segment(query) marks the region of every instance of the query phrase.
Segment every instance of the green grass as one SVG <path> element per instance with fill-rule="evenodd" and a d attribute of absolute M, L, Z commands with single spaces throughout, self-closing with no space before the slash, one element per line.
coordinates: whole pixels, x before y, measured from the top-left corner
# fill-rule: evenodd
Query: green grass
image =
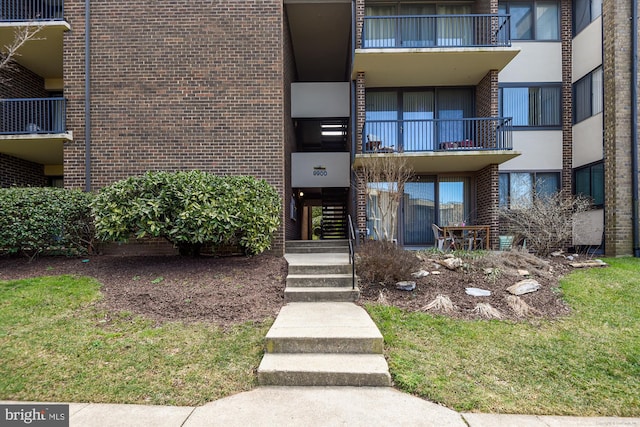
<path fill-rule="evenodd" d="M 490 321 L 462 321 L 420 313 L 408 313 L 392 307 L 374 305 L 366 307 L 384 335 L 389 366 L 396 385 L 401 389 L 460 411 L 596 416 L 640 416 L 640 259 L 606 259 L 610 268 L 576 271 L 561 281 L 561 291 L 574 312 L 569 316 L 558 320 L 521 323 Z"/>
<path fill-rule="evenodd" d="M 262 343 L 271 321 L 259 325 L 247 324 L 224 330 L 209 324 L 167 323 L 159 326 L 148 320 L 128 313 L 109 313 L 97 308 L 94 303 L 100 299 L 99 284 L 92 279 L 60 276 L 0 283 L 0 400 L 56 401 L 134 403 L 173 405 L 197 405 L 256 386 L 255 371 L 262 355 Z"/>

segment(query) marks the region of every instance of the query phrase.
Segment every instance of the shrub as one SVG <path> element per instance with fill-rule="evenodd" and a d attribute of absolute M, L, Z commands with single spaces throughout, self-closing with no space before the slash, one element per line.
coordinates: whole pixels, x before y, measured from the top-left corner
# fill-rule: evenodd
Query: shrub
<path fill-rule="evenodd" d="M 420 261 L 417 257 L 414 252 L 404 250 L 398 247 L 395 243 L 387 241 L 382 241 L 368 240 L 359 247 L 356 265 L 358 276 L 365 282 L 392 284 L 397 282 L 411 279 L 411 273 L 416 272 L 420 267 Z"/>
<path fill-rule="evenodd" d="M 0 254 L 22 253 L 32 257 L 42 254 L 55 255 L 55 254 L 72 255 L 84 254 L 93 250 L 93 238 L 94 232 L 89 205 L 93 195 L 76 190 L 66 190 L 58 188 L 14 188 L 0 188 Z"/>
<path fill-rule="evenodd" d="M 546 256 L 555 250 L 562 249 L 570 243 L 573 236 L 575 214 L 583 212 L 589 209 L 591 202 L 586 198 L 579 196 L 565 195 L 559 192 L 548 195 L 534 194 L 529 203 L 520 203 L 509 209 L 501 209 L 500 218 L 509 234 L 514 235 L 514 241 L 521 241 L 526 243 L 526 247 L 537 255 Z"/>
<path fill-rule="evenodd" d="M 183 172 L 149 172 L 142 176 L 131 177 L 103 188 L 92 203 L 98 238 L 108 241 L 125 241 L 132 237 L 141 238 L 148 236 L 164 238 L 176 246 L 181 254 L 198 255 L 202 246 L 238 245 L 247 254 L 259 254 L 270 247 L 272 234 L 280 224 L 281 203 L 276 190 L 265 181 L 245 176 L 227 176 L 221 177 L 199 171 Z"/>

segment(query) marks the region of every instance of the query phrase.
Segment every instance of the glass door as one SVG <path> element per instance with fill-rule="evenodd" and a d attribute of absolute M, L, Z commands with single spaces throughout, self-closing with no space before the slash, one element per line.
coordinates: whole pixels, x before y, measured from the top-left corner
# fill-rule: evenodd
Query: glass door
<path fill-rule="evenodd" d="M 403 138 L 403 151 L 407 152 L 418 151 L 430 151 L 434 150 L 434 113 L 434 91 L 422 91 L 420 92 L 407 92 L 403 94 L 402 128 Z"/>
<path fill-rule="evenodd" d="M 404 188 L 403 207 L 403 245 L 433 245 L 434 239 L 432 228 L 432 224 L 436 222 L 436 213 L 435 178 L 431 177 L 418 177 L 418 181 L 410 182 L 406 183 Z"/>

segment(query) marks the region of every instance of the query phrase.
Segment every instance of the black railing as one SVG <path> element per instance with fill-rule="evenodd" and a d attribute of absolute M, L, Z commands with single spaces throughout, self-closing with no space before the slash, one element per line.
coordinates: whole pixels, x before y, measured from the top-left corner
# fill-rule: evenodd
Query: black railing
<path fill-rule="evenodd" d="M 348 222 L 348 226 L 349 232 L 348 230 L 349 253 L 349 259 L 352 269 L 352 290 L 355 289 L 355 232 L 351 216 L 347 215 Z"/>
<path fill-rule="evenodd" d="M 8 22 L 17 21 L 41 21 L 64 20 L 64 0 L 2 0 L 0 7 L 0 21 Z"/>
<path fill-rule="evenodd" d="M 0 134 L 4 135 L 23 134 L 43 134 L 62 133 L 66 132 L 66 100 L 63 98 L 30 98 L 28 99 L 21 98 L 17 99 L 0 99 Z"/>
<path fill-rule="evenodd" d="M 393 16 L 365 16 L 362 34 L 362 48 L 419 48 L 442 47 L 503 47 L 511 45 L 509 15 L 415 15 Z"/>
<path fill-rule="evenodd" d="M 494 118 L 439 119 L 425 120 L 369 120 L 364 123 L 362 136 L 363 146 L 362 152 L 366 153 L 375 152 L 418 152 L 448 150 L 509 150 L 513 148 L 512 137 L 512 118 Z"/>

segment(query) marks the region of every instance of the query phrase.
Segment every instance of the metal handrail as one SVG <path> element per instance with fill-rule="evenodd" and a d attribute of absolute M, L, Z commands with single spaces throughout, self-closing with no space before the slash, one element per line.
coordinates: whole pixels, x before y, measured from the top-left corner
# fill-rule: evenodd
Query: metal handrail
<path fill-rule="evenodd" d="M 64 0 L 3 0 L 0 6 L 0 22 L 16 22 L 27 21 L 31 22 L 48 21 L 60 21 L 64 20 Z"/>
<path fill-rule="evenodd" d="M 366 120 L 362 129 L 362 153 L 381 152 L 423 152 L 449 150 L 511 150 L 513 146 L 512 136 L 513 130 L 512 117 L 491 117 L 485 118 L 409 120 Z"/>
<path fill-rule="evenodd" d="M 412 15 L 390 16 L 365 16 L 362 34 L 362 48 L 426 48 L 449 47 L 511 47 L 510 24 L 510 15 L 486 14 L 469 14 L 467 15 Z"/>
<path fill-rule="evenodd" d="M 356 289 L 355 288 L 355 249 L 354 245 L 355 239 L 355 231 L 353 225 L 352 219 L 350 214 L 347 214 L 349 234 L 348 232 L 349 252 L 349 260 L 352 267 L 352 290 Z"/>
<path fill-rule="evenodd" d="M 0 135 L 35 134 L 54 134 L 66 132 L 66 98 L 58 97 L 50 98 L 32 98 L 0 99 Z"/>

